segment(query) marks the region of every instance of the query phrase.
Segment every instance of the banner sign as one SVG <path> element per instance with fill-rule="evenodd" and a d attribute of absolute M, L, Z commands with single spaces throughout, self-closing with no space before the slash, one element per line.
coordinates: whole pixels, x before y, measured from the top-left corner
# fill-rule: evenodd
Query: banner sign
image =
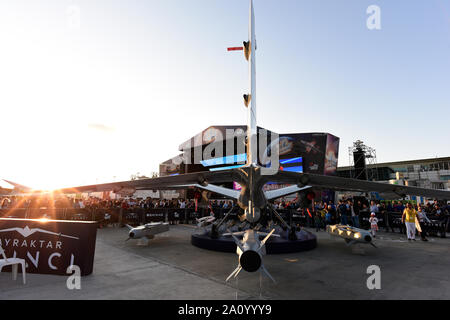
<path fill-rule="evenodd" d="M 94 260 L 97 228 L 97 222 L 52 220 L 38 219 L 16 219 L 0 218 L 0 245 L 5 251 L 7 258 L 14 257 L 25 259 L 27 267 L 25 272 L 30 273 L 60 275 L 67 275 L 66 271 L 69 266 L 75 265 L 80 268 L 82 277 L 92 273 Z M 4 271 L 11 271 L 11 267 L 5 267 Z"/>

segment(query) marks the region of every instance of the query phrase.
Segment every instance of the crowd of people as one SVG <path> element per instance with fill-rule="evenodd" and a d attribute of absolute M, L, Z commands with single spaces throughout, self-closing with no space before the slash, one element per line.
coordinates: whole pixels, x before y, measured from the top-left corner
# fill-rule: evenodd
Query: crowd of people
<path fill-rule="evenodd" d="M 370 226 L 373 236 L 376 236 L 379 221 L 383 220 L 388 221 L 388 214 L 396 213 L 402 216 L 402 221 L 409 233 L 408 239 L 414 240 L 415 239 L 412 235 L 415 231 L 410 223 L 416 221 L 410 212 L 417 212 L 417 227 L 421 236 L 422 240 L 426 241 L 425 233 L 420 230 L 424 223 L 430 223 L 428 216 L 433 216 L 434 219 L 440 220 L 444 220 L 448 218 L 450 214 L 450 204 L 440 203 L 437 201 L 429 201 L 424 205 L 400 201 L 372 201 L 368 202 L 356 199 L 342 199 L 335 204 L 331 201 L 327 202 L 316 202 L 308 209 L 300 208 L 298 202 L 294 201 L 289 202 L 283 201 L 277 201 L 274 205 L 276 209 L 293 209 L 300 213 L 300 215 L 306 218 L 308 227 L 314 227 L 318 233 L 322 229 L 326 230 L 327 225 L 342 224 L 360 228 L 363 215 L 366 219 Z"/>
<path fill-rule="evenodd" d="M 302 208 L 298 199 L 289 201 L 281 200 L 274 203 L 274 208 L 280 210 L 290 210 L 305 218 L 307 227 L 314 227 L 318 233 L 322 229 L 326 230 L 327 225 L 341 224 L 361 228 L 362 217 L 367 217 L 374 237 L 378 228 L 378 220 L 387 219 L 387 213 L 397 213 L 402 216 L 402 220 L 407 230 L 408 239 L 414 241 L 417 228 L 423 240 L 427 241 L 424 233 L 420 230 L 424 223 L 430 222 L 429 215 L 436 219 L 447 219 L 450 214 L 450 204 L 434 201 L 429 201 L 424 205 L 400 201 L 374 201 L 368 202 L 364 199 L 358 198 L 356 199 L 343 199 L 335 203 L 331 201 L 326 202 L 322 201 L 313 203 L 309 208 Z M 0 198 L 0 207 L 2 211 L 14 209 L 99 209 L 107 210 L 116 209 L 158 209 L 167 208 L 192 209 L 197 210 L 198 200 L 190 200 L 178 199 L 170 200 L 149 198 L 143 199 L 126 198 L 111 200 L 100 199 L 95 197 L 83 198 L 75 198 L 62 195 L 54 196 L 47 195 L 26 197 L 11 196 Z M 230 209 L 237 205 L 233 201 L 223 200 L 212 200 L 208 202 L 208 212 L 213 214 L 222 209 Z"/>
<path fill-rule="evenodd" d="M 15 196 L 11 196 L 0 198 L 0 209 L 6 210 L 17 209 L 105 209 L 105 210 L 118 208 L 127 209 L 133 209 L 137 208 L 148 209 L 169 208 L 192 209 L 196 208 L 196 200 L 173 199 L 173 200 L 147 198 L 145 199 L 124 198 L 112 200 L 108 200 L 92 197 L 81 199 L 61 195 L 56 197 L 44 196 L 28 196 L 21 197 Z M 232 201 L 226 200 L 210 200 L 208 206 L 212 209 L 230 209 L 236 204 Z"/>
<path fill-rule="evenodd" d="M 276 208 L 281 209 L 296 209 L 302 216 L 306 217 L 307 222 L 307 226 L 314 227 L 318 233 L 321 229 L 326 230 L 327 226 L 337 224 L 350 225 L 359 229 L 362 221 L 361 216 L 366 216 L 373 236 L 375 237 L 378 230 L 378 222 L 383 219 L 389 222 L 388 214 L 396 213 L 402 216 L 401 221 L 405 225 L 407 232 L 408 240 L 415 241 L 416 230 L 418 230 L 422 240 L 427 241 L 424 229 L 424 224 L 431 222 L 428 215 L 439 221 L 443 221 L 448 219 L 450 215 L 450 204 L 440 204 L 437 200 L 433 201 L 428 201 L 425 205 L 399 201 L 373 201 L 366 203 L 360 200 L 344 199 L 335 204 L 332 202 L 315 202 L 310 209 L 298 208 L 295 203 L 291 203 L 279 202 L 275 204 Z"/>

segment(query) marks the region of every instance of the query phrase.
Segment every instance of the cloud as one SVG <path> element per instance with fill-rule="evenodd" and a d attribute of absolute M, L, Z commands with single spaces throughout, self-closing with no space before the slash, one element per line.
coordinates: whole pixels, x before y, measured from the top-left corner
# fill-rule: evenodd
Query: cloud
<path fill-rule="evenodd" d="M 90 124 L 88 125 L 89 129 L 103 132 L 108 133 L 114 132 L 116 128 L 108 126 L 101 124 Z"/>

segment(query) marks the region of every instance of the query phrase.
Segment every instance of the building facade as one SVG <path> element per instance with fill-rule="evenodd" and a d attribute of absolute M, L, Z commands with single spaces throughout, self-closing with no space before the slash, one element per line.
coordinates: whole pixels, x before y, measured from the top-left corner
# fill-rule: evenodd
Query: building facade
<path fill-rule="evenodd" d="M 376 165 L 367 165 L 367 170 L 372 171 L 376 170 L 376 174 L 369 173 L 368 176 L 377 177 L 377 181 L 408 186 L 414 186 L 422 188 L 438 189 L 445 190 L 450 190 L 450 157 L 443 158 L 436 158 L 416 160 L 384 163 L 380 163 Z M 352 178 L 352 167 L 340 167 L 337 171 L 337 175 L 343 177 Z"/>

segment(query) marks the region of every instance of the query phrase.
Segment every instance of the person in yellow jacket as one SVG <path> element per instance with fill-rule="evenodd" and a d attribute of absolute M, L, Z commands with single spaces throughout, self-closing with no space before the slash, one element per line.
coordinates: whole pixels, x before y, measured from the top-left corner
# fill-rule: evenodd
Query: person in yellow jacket
<path fill-rule="evenodd" d="M 410 240 L 417 241 L 415 240 L 416 228 L 416 220 L 417 212 L 413 207 L 411 203 L 408 203 L 407 206 L 403 212 L 402 219 L 402 223 L 405 223 L 407 234 L 408 241 L 412 241 Z"/>

